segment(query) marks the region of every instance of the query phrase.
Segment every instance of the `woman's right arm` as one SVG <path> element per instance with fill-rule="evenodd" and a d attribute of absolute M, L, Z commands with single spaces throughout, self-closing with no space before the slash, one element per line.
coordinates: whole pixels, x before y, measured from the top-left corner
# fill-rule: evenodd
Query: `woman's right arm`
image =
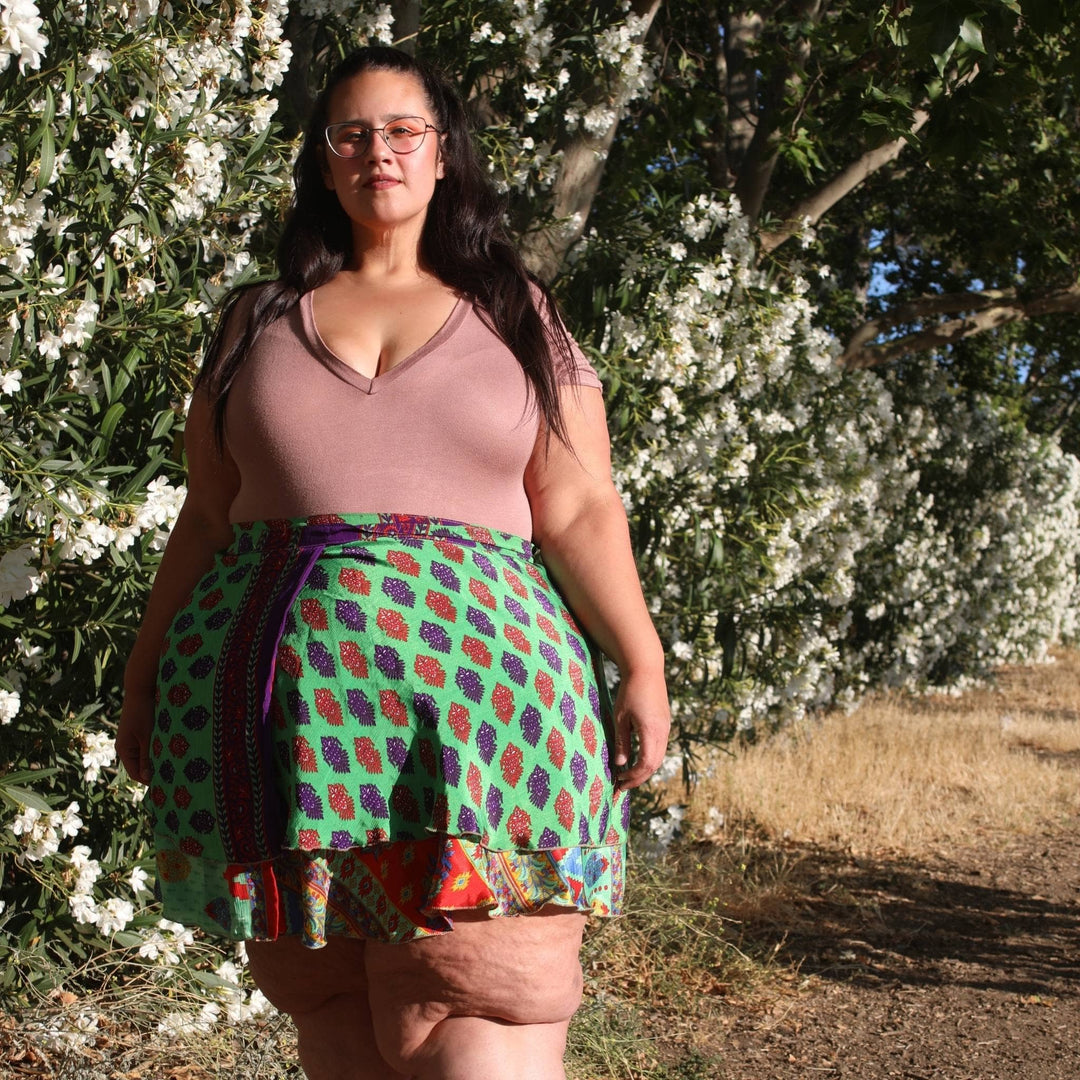
<path fill-rule="evenodd" d="M 133 780 L 149 784 L 149 747 L 154 715 L 154 699 L 161 645 L 177 611 L 213 563 L 215 554 L 231 545 L 233 534 L 228 511 L 240 485 L 239 473 L 229 453 L 219 452 L 213 432 L 213 408 L 204 390 L 198 390 L 192 398 L 185 427 L 185 446 L 188 480 L 186 499 L 172 530 L 153 585 L 142 623 L 125 669 L 124 699 L 116 740 L 116 753 Z"/>

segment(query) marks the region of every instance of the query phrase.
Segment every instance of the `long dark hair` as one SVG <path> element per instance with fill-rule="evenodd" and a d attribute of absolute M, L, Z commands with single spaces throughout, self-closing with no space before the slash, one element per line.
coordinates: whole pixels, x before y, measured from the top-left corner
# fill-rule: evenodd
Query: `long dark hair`
<path fill-rule="evenodd" d="M 215 430 L 219 444 L 223 444 L 226 399 L 233 380 L 261 331 L 296 305 L 303 295 L 326 283 L 345 266 L 353 254 L 351 221 L 323 180 L 324 135 L 332 94 L 341 83 L 368 70 L 388 70 L 413 76 L 421 82 L 442 135 L 443 178 L 437 181 L 422 231 L 419 250 L 422 263 L 443 282 L 474 300 L 483 316 L 516 356 L 550 432 L 567 441 L 558 399 L 559 366 L 572 364 L 571 346 L 549 290 L 526 269 L 503 224 L 503 205 L 489 180 L 470 135 L 467 115 L 459 94 L 437 69 L 397 49 L 367 46 L 351 54 L 335 67 L 316 102 L 294 170 L 294 196 L 277 250 L 278 280 L 237 289 L 226 298 L 195 384 L 206 388 L 214 405 Z M 229 327 L 230 315 L 248 292 L 255 294 L 244 327 Z M 536 289 L 542 316 L 533 298 Z"/>

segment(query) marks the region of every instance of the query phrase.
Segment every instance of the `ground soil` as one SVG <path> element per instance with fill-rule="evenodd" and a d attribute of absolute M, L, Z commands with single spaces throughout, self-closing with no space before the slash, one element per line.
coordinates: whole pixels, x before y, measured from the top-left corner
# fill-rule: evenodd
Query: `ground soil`
<path fill-rule="evenodd" d="M 792 906 L 770 921 L 742 926 L 747 939 L 776 947 L 776 962 L 795 973 L 788 990 L 757 1009 L 752 1002 L 734 1003 L 726 1018 L 724 1040 L 712 1047 L 722 1065 L 715 1074 L 725 1080 L 789 1080 L 809 1078 L 944 1080 L 1076 1080 L 1080 1075 L 1080 822 L 1073 820 L 1025 837 L 986 834 L 976 845 L 935 850 L 920 858 L 884 853 L 869 855 L 793 845 L 789 851 Z"/>

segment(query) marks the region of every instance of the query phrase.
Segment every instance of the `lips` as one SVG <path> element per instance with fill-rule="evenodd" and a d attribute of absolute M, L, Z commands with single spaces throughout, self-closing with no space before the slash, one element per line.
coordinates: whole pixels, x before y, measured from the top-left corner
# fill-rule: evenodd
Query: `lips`
<path fill-rule="evenodd" d="M 371 178 L 363 186 L 370 189 L 379 190 L 387 189 L 402 183 L 398 179 L 388 176 L 379 175 Z"/>

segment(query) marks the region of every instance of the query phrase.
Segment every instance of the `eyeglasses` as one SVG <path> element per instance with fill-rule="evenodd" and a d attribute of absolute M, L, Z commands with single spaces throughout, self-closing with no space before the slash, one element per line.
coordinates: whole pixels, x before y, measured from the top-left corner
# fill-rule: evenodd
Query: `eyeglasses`
<path fill-rule="evenodd" d="M 356 122 L 349 121 L 328 125 L 325 130 L 326 141 L 333 153 L 342 158 L 353 158 L 367 152 L 373 133 L 378 132 L 389 149 L 398 154 L 407 154 L 416 151 L 423 144 L 427 131 L 434 131 L 438 134 L 444 133 L 420 117 L 401 117 L 379 128 L 370 128 Z"/>

